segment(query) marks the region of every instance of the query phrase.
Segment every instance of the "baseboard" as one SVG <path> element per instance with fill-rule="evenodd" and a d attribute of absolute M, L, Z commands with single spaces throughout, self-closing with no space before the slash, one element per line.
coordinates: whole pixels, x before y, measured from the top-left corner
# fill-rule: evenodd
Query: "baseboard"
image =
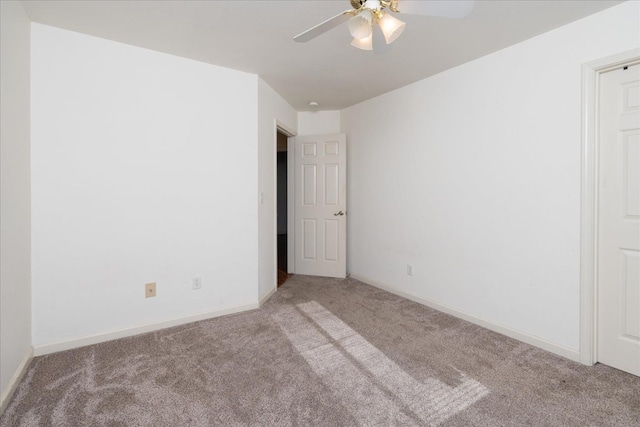
<path fill-rule="evenodd" d="M 450 307 L 401 291 L 392 287 L 361 276 L 351 274 L 350 277 L 369 285 L 389 292 L 437 310 L 451 315 L 483 327 L 490 330 L 515 339 L 545 350 L 573 361 L 580 362 L 580 355 L 578 351 L 561 346 L 548 341 L 542 338 L 518 331 L 502 325 L 496 324 Z"/>
<path fill-rule="evenodd" d="M 259 299 L 259 306 L 261 306 L 266 303 L 277 290 L 277 285 L 276 285 L 269 291 Z"/>
<path fill-rule="evenodd" d="M 3 390 L 0 396 L 0 415 L 2 414 L 8 405 L 18 385 L 24 376 L 31 361 L 34 356 L 34 348 L 30 346 L 14 374 L 11 378 L 7 386 L 6 390 Z"/>
<path fill-rule="evenodd" d="M 34 346 L 34 355 L 39 356 L 99 343 L 132 336 L 190 323 L 222 316 L 251 310 L 259 308 L 259 303 L 256 303 L 228 308 L 164 321 L 106 333 L 93 335 L 56 343 Z"/>

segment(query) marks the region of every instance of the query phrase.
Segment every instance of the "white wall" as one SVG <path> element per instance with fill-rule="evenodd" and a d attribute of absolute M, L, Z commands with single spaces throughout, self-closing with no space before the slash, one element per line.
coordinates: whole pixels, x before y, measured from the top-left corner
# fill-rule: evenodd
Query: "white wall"
<path fill-rule="evenodd" d="M 263 80 L 259 78 L 258 87 L 258 190 L 263 194 L 263 202 L 259 207 L 259 294 L 262 299 L 275 289 L 277 282 L 275 259 L 276 255 L 276 237 L 275 233 L 276 221 L 276 122 L 291 132 L 296 133 L 298 127 L 296 111 Z M 259 195 L 255 201 L 259 202 Z"/>
<path fill-rule="evenodd" d="M 32 216 L 33 344 L 40 346 L 182 318 L 257 304 L 258 253 L 257 248 L 257 76 L 38 24 L 32 24 Z M 144 299 L 144 283 L 157 281 L 157 297 Z M 201 276 L 203 289 L 193 292 L 190 278 Z"/>
<path fill-rule="evenodd" d="M 341 113 L 339 110 L 332 110 L 328 111 L 302 112 L 298 112 L 298 117 L 299 135 L 311 135 L 332 134 L 341 132 L 341 125 L 340 121 Z"/>
<path fill-rule="evenodd" d="M 31 348 L 31 297 L 30 186 L 30 133 L 29 106 L 30 22 L 21 4 L 13 1 L 1 1 L 0 7 L 0 194 L 0 408 L 6 404 L 17 375 L 30 356 Z"/>
<path fill-rule="evenodd" d="M 640 46 L 640 2 L 629 2 L 427 79 L 344 110 L 340 120 L 349 140 L 349 230 L 348 269 L 351 273 L 402 292 L 552 344 L 559 353 L 577 355 L 579 344 L 580 161 L 581 157 L 581 64 Z M 413 265 L 414 276 L 407 276 L 407 264 Z"/>

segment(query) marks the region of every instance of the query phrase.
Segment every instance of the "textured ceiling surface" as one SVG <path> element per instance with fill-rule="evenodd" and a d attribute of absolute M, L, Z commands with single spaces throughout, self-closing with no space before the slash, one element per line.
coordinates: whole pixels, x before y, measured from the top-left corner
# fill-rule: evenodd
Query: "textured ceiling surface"
<path fill-rule="evenodd" d="M 543 0 L 509 1 L 477 0 L 472 13 L 464 19 L 457 19 L 412 15 L 397 15 L 408 24 L 403 34 L 382 54 L 358 50 L 350 46 L 351 38 L 345 24 L 306 43 L 297 43 L 292 40 L 295 35 L 351 7 L 349 0 L 299 1 L 290 0 L 218 1 L 117 0 L 105 1 L 31 1 L 22 1 L 33 21 L 259 75 L 298 111 L 311 110 L 307 103 L 312 100 L 319 102 L 321 110 L 341 109 L 417 81 L 561 26 L 620 3 L 616 0 Z"/>

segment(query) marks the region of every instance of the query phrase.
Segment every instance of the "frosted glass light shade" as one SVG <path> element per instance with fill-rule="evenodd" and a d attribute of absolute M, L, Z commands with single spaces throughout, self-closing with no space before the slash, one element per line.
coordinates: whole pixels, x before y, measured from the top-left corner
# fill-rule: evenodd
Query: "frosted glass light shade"
<path fill-rule="evenodd" d="M 404 30 L 407 23 L 405 23 L 387 13 L 386 13 L 377 21 L 383 33 L 386 43 L 389 44 L 396 40 Z"/>
<path fill-rule="evenodd" d="M 371 34 L 366 38 L 362 39 L 356 38 L 354 37 L 353 41 L 351 43 L 352 46 L 363 50 L 372 50 L 373 46 L 373 33 L 369 33 Z"/>
<path fill-rule="evenodd" d="M 365 39 L 371 35 L 372 31 L 372 13 L 367 8 L 348 20 L 348 27 L 351 34 L 354 38 L 359 39 Z"/>

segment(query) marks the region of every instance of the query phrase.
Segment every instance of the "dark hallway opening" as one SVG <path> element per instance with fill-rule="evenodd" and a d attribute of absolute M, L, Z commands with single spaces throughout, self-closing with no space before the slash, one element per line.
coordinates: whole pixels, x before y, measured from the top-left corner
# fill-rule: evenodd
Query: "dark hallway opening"
<path fill-rule="evenodd" d="M 277 186 L 276 190 L 277 194 L 277 257 L 278 279 L 278 287 L 288 278 L 287 251 L 287 228 L 288 224 L 287 207 L 288 200 L 287 187 L 287 136 L 278 130 L 277 137 Z"/>

